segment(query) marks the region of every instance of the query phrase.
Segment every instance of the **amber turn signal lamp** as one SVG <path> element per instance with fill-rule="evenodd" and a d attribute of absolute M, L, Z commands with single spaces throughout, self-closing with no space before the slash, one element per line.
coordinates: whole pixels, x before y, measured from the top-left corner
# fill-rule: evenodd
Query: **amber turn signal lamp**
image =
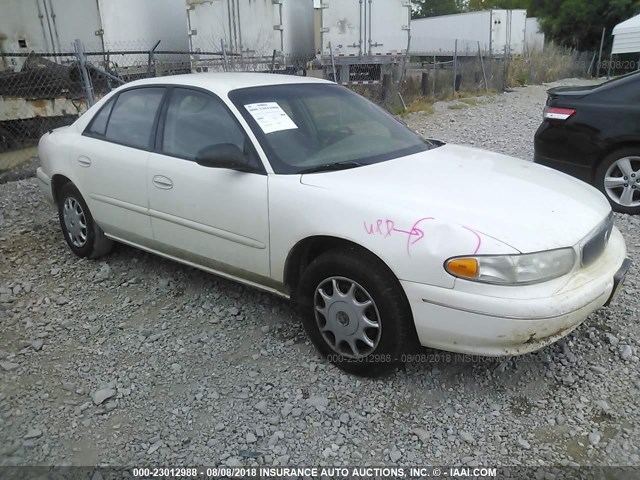
<path fill-rule="evenodd" d="M 456 258 L 448 261 L 446 265 L 447 271 L 453 275 L 461 277 L 472 278 L 477 278 L 479 271 L 479 267 L 477 259 L 471 258 Z"/>

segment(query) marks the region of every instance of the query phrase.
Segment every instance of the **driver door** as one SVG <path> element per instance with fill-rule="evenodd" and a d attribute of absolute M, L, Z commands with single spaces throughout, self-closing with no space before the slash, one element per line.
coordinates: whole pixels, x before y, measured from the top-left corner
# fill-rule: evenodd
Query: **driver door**
<path fill-rule="evenodd" d="M 249 139 L 238 122 L 221 100 L 212 94 L 190 88 L 172 88 L 161 116 L 155 153 L 150 154 L 148 166 L 149 211 L 154 237 L 159 250 L 169 255 L 238 277 L 270 276 L 269 251 L 268 184 L 266 173 Z M 232 143 L 242 149 L 255 169 L 255 173 L 201 166 L 194 161 L 198 153 L 209 146 Z"/>

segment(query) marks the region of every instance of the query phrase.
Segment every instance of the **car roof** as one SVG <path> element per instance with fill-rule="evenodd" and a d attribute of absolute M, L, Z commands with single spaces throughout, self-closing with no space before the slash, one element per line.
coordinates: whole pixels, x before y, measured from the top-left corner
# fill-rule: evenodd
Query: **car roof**
<path fill-rule="evenodd" d="M 225 96 L 231 91 L 244 88 L 256 87 L 263 86 L 297 84 L 332 84 L 332 82 L 311 77 L 295 76 L 291 75 L 264 73 L 230 73 L 204 73 L 186 74 L 152 78 L 135 81 L 126 84 L 127 87 L 163 84 L 164 85 L 177 85 L 197 87 L 209 90 L 221 96 Z"/>

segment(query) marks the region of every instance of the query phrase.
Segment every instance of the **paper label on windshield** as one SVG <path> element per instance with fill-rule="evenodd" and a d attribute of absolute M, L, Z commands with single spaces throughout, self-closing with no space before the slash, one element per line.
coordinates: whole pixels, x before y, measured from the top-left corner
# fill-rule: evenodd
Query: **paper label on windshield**
<path fill-rule="evenodd" d="M 261 128 L 265 134 L 298 128 L 297 126 L 284 110 L 275 102 L 264 102 L 266 103 L 261 103 L 245 105 L 245 107 Z"/>

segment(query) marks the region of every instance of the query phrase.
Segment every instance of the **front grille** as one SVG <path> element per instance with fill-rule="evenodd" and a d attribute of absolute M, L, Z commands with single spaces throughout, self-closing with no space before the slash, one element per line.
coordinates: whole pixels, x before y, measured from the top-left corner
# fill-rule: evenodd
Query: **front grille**
<path fill-rule="evenodd" d="M 613 213 L 611 213 L 600 226 L 591 234 L 587 237 L 581 245 L 581 263 L 584 268 L 595 263 L 604 251 L 608 243 L 614 224 L 614 218 Z"/>

